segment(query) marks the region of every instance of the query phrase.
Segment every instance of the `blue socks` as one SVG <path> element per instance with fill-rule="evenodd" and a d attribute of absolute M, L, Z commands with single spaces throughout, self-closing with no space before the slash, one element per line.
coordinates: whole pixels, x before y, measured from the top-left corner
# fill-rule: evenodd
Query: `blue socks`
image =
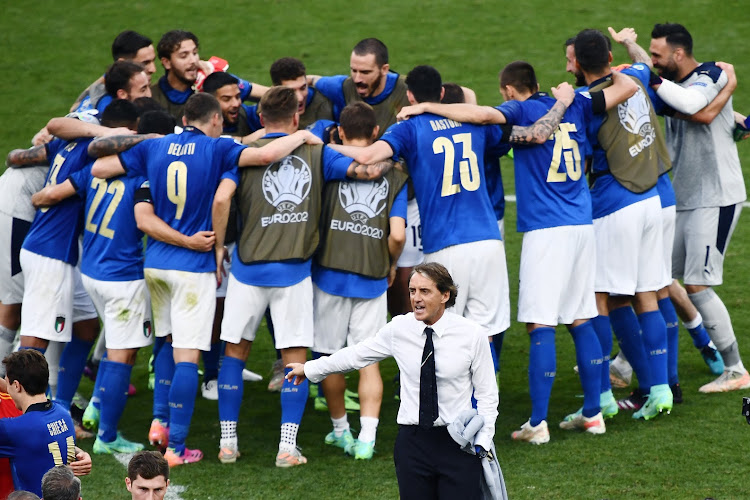
<path fill-rule="evenodd" d="M 678 349 L 679 327 L 679 321 L 674 307 L 669 297 L 658 300 L 659 309 L 663 317 L 666 324 L 667 334 L 667 371 L 669 384 L 672 385 L 679 383 L 678 370 Z"/>
<path fill-rule="evenodd" d="M 497 352 L 494 341 L 490 341 L 489 344 L 491 354 L 494 368 L 496 374 L 499 370 L 499 361 Z"/>
<path fill-rule="evenodd" d="M 242 372 L 245 364 L 242 360 L 228 356 L 223 357 L 222 365 L 218 375 L 219 415 L 219 421 L 226 421 L 237 422 L 239 418 L 240 408 L 243 398 L 244 387 L 242 377 Z"/>
<path fill-rule="evenodd" d="M 204 368 L 204 373 L 203 378 L 204 382 L 217 379 L 219 372 L 219 360 L 223 350 L 222 348 L 223 344 L 220 340 L 216 343 L 211 344 L 211 348 L 210 351 L 202 351 L 202 355 Z"/>
<path fill-rule="evenodd" d="M 643 334 L 643 344 L 648 355 L 647 359 L 650 370 L 651 382 L 651 386 L 668 384 L 667 365 L 667 331 L 666 324 L 661 312 L 657 310 L 643 313 L 637 317 L 641 326 Z"/>
<path fill-rule="evenodd" d="M 690 335 L 692 339 L 694 345 L 697 349 L 701 349 L 708 344 L 711 340 L 705 329 L 703 322 L 702 321 L 694 328 L 687 328 Z"/>
<path fill-rule="evenodd" d="M 153 398 L 153 417 L 158 419 L 166 425 L 169 421 L 169 394 L 175 371 L 175 365 L 173 357 L 173 349 L 171 343 L 165 342 L 158 352 L 158 354 L 154 361 L 154 368 L 155 380 Z"/>
<path fill-rule="evenodd" d="M 132 369 L 131 365 L 101 359 L 98 376 L 103 373 L 99 391 L 100 407 L 100 417 L 98 437 L 105 442 L 113 442 L 117 436 L 117 428 L 128 398 L 128 388 Z"/>
<path fill-rule="evenodd" d="M 578 365 L 579 375 L 584 394 L 583 408 L 582 412 L 584 417 L 592 417 L 600 413 L 600 393 L 601 383 L 602 353 L 600 344 L 591 321 L 587 321 L 579 326 L 569 329 L 574 341 L 576 353 L 576 360 Z"/>
<path fill-rule="evenodd" d="M 60 358 L 57 393 L 55 397 L 55 401 L 62 405 L 67 410 L 69 410 L 71 403 L 77 389 L 87 361 L 88 355 L 94 343 L 82 340 L 74 336 L 71 340 L 65 347 Z"/>
<path fill-rule="evenodd" d="M 609 315 L 613 331 L 614 331 L 621 349 L 630 363 L 638 379 L 639 385 L 644 394 L 648 394 L 652 385 L 649 365 L 648 363 L 643 341 L 641 337 L 641 326 L 633 309 L 628 305 L 610 311 Z"/>
<path fill-rule="evenodd" d="M 290 423 L 300 425 L 308 397 L 309 382 L 306 378 L 301 384 L 296 386 L 290 381 L 285 378 L 281 390 L 281 424 Z M 286 376 L 292 369 L 287 368 L 283 369 Z"/>
<path fill-rule="evenodd" d="M 169 393 L 169 425 L 170 423 L 169 447 L 173 449 L 177 455 L 182 455 L 185 448 L 185 443 L 193 413 L 196 394 L 198 387 L 198 365 L 194 363 L 180 362 L 175 365 L 174 375 Z"/>
<path fill-rule="evenodd" d="M 603 361 L 602 363 L 600 392 L 604 393 L 611 390 L 611 385 L 609 375 L 609 368 L 610 360 L 613 344 L 612 331 L 609 316 L 598 315 L 590 320 L 590 321 L 596 333 L 601 348 Z"/>
<path fill-rule="evenodd" d="M 546 420 L 551 391 L 556 372 L 555 329 L 547 327 L 541 327 L 530 332 L 530 343 L 528 375 L 529 379 L 529 391 L 532 402 L 532 411 L 530 422 L 531 426 L 538 426 L 542 420 Z"/>

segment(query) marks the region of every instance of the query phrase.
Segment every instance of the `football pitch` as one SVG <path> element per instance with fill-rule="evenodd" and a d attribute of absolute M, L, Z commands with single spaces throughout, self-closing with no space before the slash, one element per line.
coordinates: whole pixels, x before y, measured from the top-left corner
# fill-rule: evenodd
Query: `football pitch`
<path fill-rule="evenodd" d="M 404 74 L 417 64 L 433 64 L 444 78 L 475 89 L 480 104 L 497 105 L 502 100 L 497 90 L 497 72 L 510 61 L 522 59 L 534 64 L 543 91 L 572 77 L 565 73 L 564 41 L 584 28 L 635 27 L 641 46 L 647 47 L 654 22 L 684 23 L 694 37 L 694 53 L 699 61 L 723 60 L 735 64 L 739 85 L 734 97 L 734 109 L 750 114 L 750 71 L 746 41 L 750 26 L 746 2 L 731 0 L 597 2 L 489 1 L 484 0 L 404 2 L 389 0 L 351 2 L 284 0 L 224 3 L 192 0 L 151 2 L 79 1 L 4 2 L 0 19 L 0 64 L 3 70 L 0 86 L 0 153 L 29 146 L 31 137 L 52 117 L 64 115 L 79 93 L 111 64 L 110 45 L 116 33 L 132 28 L 157 42 L 163 32 L 178 28 L 192 31 L 199 37 L 203 60 L 214 54 L 230 61 L 230 72 L 268 86 L 268 68 L 275 59 L 289 55 L 303 60 L 310 74 L 347 74 L 350 50 L 361 38 L 376 37 L 388 44 L 391 69 Z M 582 404 L 572 341 L 563 327 L 557 330 L 557 376 L 550 404 L 551 443 L 539 447 L 511 441 L 509 435 L 531 414 L 527 383 L 528 341 L 524 326 L 514 322 L 506 335 L 501 358 L 500 403 L 495 442 L 511 499 L 599 499 L 660 498 L 669 499 L 748 498 L 750 427 L 741 415 L 741 397 L 750 391 L 710 395 L 698 394 L 698 388 L 713 378 L 683 328 L 680 339 L 680 380 L 686 400 L 669 414 L 649 422 L 635 421 L 625 412 L 607 422 L 607 433 L 597 437 L 558 430 L 557 422 Z M 234 465 L 221 465 L 216 457 L 220 434 L 217 403 L 198 398 L 188 443 L 206 454 L 202 463 L 174 468 L 169 499 L 398 498 L 398 492 L 392 458 L 398 403 L 393 398 L 394 362 L 381 363 L 385 391 L 375 457 L 370 461 L 356 461 L 322 442 L 331 425 L 327 412 L 316 412 L 310 399 L 298 439 L 309 464 L 291 469 L 274 468 L 280 422 L 279 395 L 266 392 L 266 381 L 246 384 L 238 432 L 241 457 Z M 750 214 L 743 215 L 728 250 L 725 283 L 716 289 L 729 309 L 745 362 L 750 364 L 750 303 L 746 285 L 750 276 Z M 147 352 L 143 351 L 132 377 L 139 393 L 130 400 L 120 430 L 129 439 L 145 441 L 151 417 L 151 393 L 147 388 Z M 94 456 L 93 474 L 82 479 L 84 499 L 129 498 L 124 484 L 125 468 L 114 456 Z M 515 233 L 515 205 L 509 202 L 505 220 L 512 309 L 516 303 L 521 235 Z M 267 377 L 275 355 L 266 330 L 259 333 L 247 366 Z M 513 194 L 513 161 L 502 159 L 506 194 Z M 750 175 L 750 140 L 737 145 L 747 179 Z M 613 47 L 614 63 L 627 62 L 624 48 Z M 93 385 L 85 379 L 79 392 L 89 396 Z M 353 429 L 359 429 L 358 413 L 348 416 Z M 350 375 L 349 388 L 356 390 L 357 374 Z M 93 439 L 78 443 L 90 452 Z M 624 398 L 628 391 L 621 388 L 614 395 Z"/>

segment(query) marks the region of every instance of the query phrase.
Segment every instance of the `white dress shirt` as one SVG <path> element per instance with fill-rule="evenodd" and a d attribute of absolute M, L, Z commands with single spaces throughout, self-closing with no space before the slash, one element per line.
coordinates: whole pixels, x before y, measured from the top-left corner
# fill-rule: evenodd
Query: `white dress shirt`
<path fill-rule="evenodd" d="M 431 327 L 434 331 L 433 338 L 437 385 L 439 418 L 435 421 L 435 426 L 445 426 L 451 423 L 465 410 L 471 409 L 472 391 L 477 401 L 477 411 L 484 419 L 485 425 L 478 435 L 475 443 L 487 450 L 491 448 L 495 423 L 498 413 L 498 390 L 487 335 L 483 328 L 472 321 L 450 312 L 444 312 L 443 316 Z M 415 319 L 413 312 L 394 318 L 373 337 L 357 344 L 343 349 L 330 356 L 307 362 L 304 366 L 305 376 L 315 384 L 331 373 L 342 373 L 361 368 L 391 356 L 395 358 L 400 371 L 400 406 L 396 422 L 403 425 L 419 425 L 420 375 L 421 359 L 426 337 L 424 331 L 427 325 Z"/>

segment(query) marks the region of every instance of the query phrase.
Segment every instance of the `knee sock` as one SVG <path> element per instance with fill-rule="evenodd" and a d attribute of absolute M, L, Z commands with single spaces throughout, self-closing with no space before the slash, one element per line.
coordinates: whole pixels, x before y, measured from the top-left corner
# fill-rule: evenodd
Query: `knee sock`
<path fill-rule="evenodd" d="M 665 320 L 659 310 L 653 311 L 645 312 L 638 316 L 638 320 L 641 326 L 643 343 L 647 354 L 647 358 L 650 371 L 651 381 L 652 386 L 668 384 L 668 378 L 667 363 L 668 359 L 667 352 L 667 332 Z"/>
<path fill-rule="evenodd" d="M 505 332 L 501 332 L 493 336 L 492 341 L 492 346 L 494 347 L 493 362 L 495 369 L 496 373 L 500 371 L 500 363 L 502 347 L 504 339 Z"/>
<path fill-rule="evenodd" d="M 379 422 L 379 418 L 373 417 L 361 416 L 360 421 L 361 429 L 357 439 L 362 442 L 374 442 L 376 439 L 376 435 L 377 429 Z"/>
<path fill-rule="evenodd" d="M 556 372 L 555 329 L 547 327 L 541 327 L 530 332 L 530 345 L 528 374 L 529 380 L 529 390 L 532 402 L 532 411 L 530 422 L 531 426 L 537 426 L 541 421 L 546 420 L 551 391 Z"/>
<path fill-rule="evenodd" d="M 89 404 L 92 404 L 96 409 L 101 410 L 101 397 L 101 384 L 104 377 L 104 373 L 103 373 L 107 366 L 108 360 L 105 355 L 99 362 L 99 366 L 97 370 L 97 374 L 95 380 L 94 387 L 91 398 Z"/>
<path fill-rule="evenodd" d="M 296 386 L 291 382 L 285 378 L 282 386 L 280 399 L 281 401 L 281 438 L 279 446 L 279 451 L 293 451 L 296 446 L 296 439 L 297 431 L 303 415 L 308 395 L 309 382 L 306 378 L 301 384 Z M 285 375 L 292 370 L 288 368 L 285 368 Z"/>
<path fill-rule="evenodd" d="M 605 393 L 611 390 L 611 385 L 609 375 L 609 369 L 610 359 L 613 343 L 611 324 L 608 316 L 598 315 L 590 320 L 598 338 L 602 353 L 602 364 L 600 388 L 600 393 Z"/>
<path fill-rule="evenodd" d="M 711 340 L 703 324 L 703 319 L 700 313 L 698 312 L 696 317 L 692 320 L 687 322 L 683 322 L 691 337 L 694 345 L 697 349 L 701 349 L 705 346 L 708 345 Z"/>
<path fill-rule="evenodd" d="M 184 452 L 185 444 L 193 413 L 196 394 L 198 387 L 198 365 L 194 363 L 181 362 L 175 364 L 174 375 L 169 393 L 169 421 L 170 425 L 169 448 L 173 449 L 178 456 Z"/>
<path fill-rule="evenodd" d="M 92 354 L 91 358 L 94 363 L 99 363 L 106 355 L 106 344 L 104 332 L 101 332 L 97 340 L 96 345 Z"/>
<path fill-rule="evenodd" d="M 610 311 L 610 319 L 613 330 L 618 340 L 618 343 L 631 365 L 638 378 L 640 388 L 644 394 L 648 394 L 652 384 L 651 382 L 650 371 L 646 353 L 641 335 L 641 326 L 633 310 L 630 306 L 625 306 Z"/>
<path fill-rule="evenodd" d="M 152 348 L 152 354 L 154 358 L 154 363 L 160 351 L 160 350 L 166 343 L 166 336 L 164 337 L 156 337 L 154 338 L 154 342 Z"/>
<path fill-rule="evenodd" d="M 106 442 L 113 442 L 117 436 L 117 427 L 125 408 L 132 369 L 131 365 L 102 359 L 98 373 L 105 372 L 100 385 L 100 419 L 98 437 Z"/>
<path fill-rule="evenodd" d="M 600 400 L 602 357 L 601 347 L 595 331 L 591 321 L 587 321 L 579 326 L 569 329 L 574 341 L 576 353 L 576 359 L 578 366 L 580 379 L 584 394 L 583 408 L 582 412 L 584 417 L 592 417 L 600 413 Z"/>
<path fill-rule="evenodd" d="M 658 300 L 659 309 L 665 321 L 667 330 L 667 365 L 668 381 L 670 385 L 679 384 L 678 369 L 678 354 L 679 348 L 678 344 L 679 334 L 679 321 L 674 307 L 669 297 Z"/>
<path fill-rule="evenodd" d="M 211 344 L 211 349 L 208 351 L 202 351 L 202 354 L 204 369 L 203 381 L 206 382 L 217 379 L 219 371 L 219 360 L 222 350 L 222 342 L 220 341 Z"/>
<path fill-rule="evenodd" d="M 169 424 L 169 395 L 171 386 L 175 371 L 175 365 L 173 357 L 173 349 L 171 343 L 165 342 L 158 351 L 158 355 L 155 359 L 154 366 L 155 382 L 153 396 L 153 417 L 160 420 L 165 425 Z"/>
<path fill-rule="evenodd" d="M 94 342 L 85 341 L 73 336 L 70 342 L 65 346 L 60 359 L 60 365 L 58 379 L 58 386 L 55 400 L 62 405 L 68 410 L 79 384 L 90 351 Z"/>
<path fill-rule="evenodd" d="M 726 367 L 730 367 L 741 363 L 741 361 L 737 347 L 736 340 L 728 310 L 722 301 L 712 288 L 708 288 L 699 292 L 692 294 L 688 294 L 690 299 L 698 310 L 703 318 L 703 322 L 712 340 L 722 355 Z"/>
<path fill-rule="evenodd" d="M 236 446 L 237 436 L 236 429 L 243 397 L 244 386 L 242 378 L 242 371 L 245 363 L 241 360 L 230 356 L 225 356 L 222 363 L 218 376 L 219 414 L 221 429 L 221 447 Z"/>

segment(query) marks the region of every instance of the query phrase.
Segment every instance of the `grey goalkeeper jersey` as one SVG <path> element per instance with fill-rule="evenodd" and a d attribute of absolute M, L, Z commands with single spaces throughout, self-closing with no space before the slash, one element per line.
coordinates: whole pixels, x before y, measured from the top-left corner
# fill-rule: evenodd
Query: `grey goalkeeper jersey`
<path fill-rule="evenodd" d="M 34 167 L 12 168 L 7 168 L 0 178 L 0 212 L 12 217 L 32 222 L 36 211 L 31 202 L 31 196 L 43 188 L 49 166 L 35 166 Z"/>
<path fill-rule="evenodd" d="M 666 138 L 673 166 L 673 184 L 677 202 L 676 207 L 677 211 L 708 207 L 720 207 L 738 203 L 746 200 L 746 191 L 736 146 L 732 136 L 734 121 L 731 97 L 718 116 L 709 125 L 666 117 Z M 702 92 L 710 103 L 727 83 L 726 73 L 712 63 L 703 63 L 678 84 L 683 87 Z"/>

